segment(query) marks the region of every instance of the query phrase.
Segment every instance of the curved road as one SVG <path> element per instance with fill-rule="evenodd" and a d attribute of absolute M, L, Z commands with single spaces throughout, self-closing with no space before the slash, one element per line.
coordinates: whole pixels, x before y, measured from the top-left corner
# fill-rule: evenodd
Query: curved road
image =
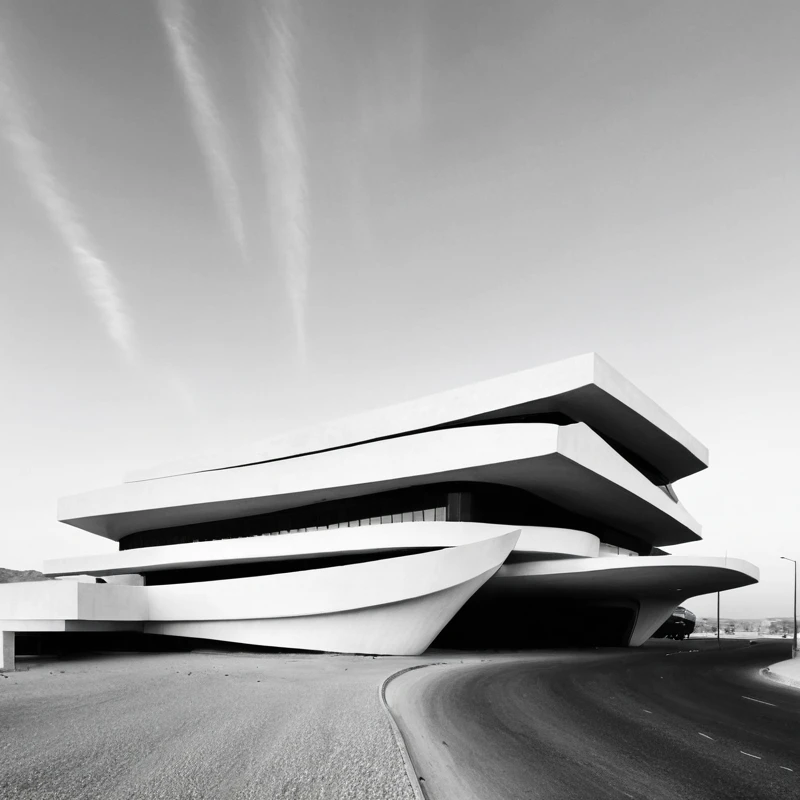
<path fill-rule="evenodd" d="M 679 643 L 660 641 L 638 650 L 600 650 L 532 655 L 480 664 L 434 666 L 405 673 L 389 684 L 386 697 L 406 741 L 425 795 L 432 800 L 576 799 L 713 800 L 800 798 L 800 692 L 760 677 L 757 669 L 790 657 L 787 643 L 732 644 L 720 651 L 709 641 Z"/>

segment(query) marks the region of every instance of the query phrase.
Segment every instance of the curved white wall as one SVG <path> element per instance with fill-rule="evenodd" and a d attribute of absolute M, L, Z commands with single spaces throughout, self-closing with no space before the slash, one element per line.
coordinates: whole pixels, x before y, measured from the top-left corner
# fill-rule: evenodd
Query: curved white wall
<path fill-rule="evenodd" d="M 433 640 L 472 594 L 481 586 L 493 571 L 489 571 L 470 580 L 435 593 L 383 605 L 345 610 L 336 613 L 274 618 L 214 621 L 208 620 L 181 622 L 146 623 L 144 631 L 150 633 L 210 639 L 275 647 L 318 651 L 391 655 L 418 655 L 425 651 Z"/>
<path fill-rule="evenodd" d="M 345 610 L 388 604 L 438 592 L 468 581 L 489 570 L 499 568 L 517 541 L 519 530 L 512 530 L 477 542 L 420 554 L 390 558 L 364 563 L 245 578 L 163 585 L 147 587 L 150 621 L 169 620 L 214 620 L 271 617 L 290 617 L 333 613 Z"/>
<path fill-rule="evenodd" d="M 414 655 L 423 651 L 470 596 L 501 567 L 518 540 L 519 530 L 509 529 L 469 543 L 414 555 L 395 557 L 365 563 L 246 578 L 154 586 L 126 586 L 60 581 L 0 585 L 0 619 L 16 620 L 1 630 L 41 630 L 44 625 L 61 619 L 143 621 L 148 632 L 176 635 L 206 637 L 229 641 L 314 650 Z"/>

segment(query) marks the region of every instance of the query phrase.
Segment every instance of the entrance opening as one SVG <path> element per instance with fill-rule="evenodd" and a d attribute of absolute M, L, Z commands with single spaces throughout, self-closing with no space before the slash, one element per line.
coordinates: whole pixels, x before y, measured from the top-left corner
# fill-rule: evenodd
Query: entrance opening
<path fill-rule="evenodd" d="M 598 601 L 540 598 L 523 599 L 518 596 L 484 595 L 479 592 L 464 605 L 433 643 L 433 647 L 461 649 L 523 649 L 557 647 L 627 646 L 636 618 L 636 605 L 629 601 Z"/>

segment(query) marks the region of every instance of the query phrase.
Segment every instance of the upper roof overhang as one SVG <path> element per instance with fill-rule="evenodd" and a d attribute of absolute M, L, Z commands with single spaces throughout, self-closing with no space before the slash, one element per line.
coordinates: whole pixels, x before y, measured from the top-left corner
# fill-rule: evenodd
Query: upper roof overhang
<path fill-rule="evenodd" d="M 596 354 L 590 353 L 573 358 L 335 421 L 310 429 L 293 432 L 220 453 L 186 459 L 132 472 L 125 478 L 129 483 L 282 460 L 420 432 L 466 425 L 479 425 L 527 415 L 560 414 L 589 426 L 621 453 L 631 460 L 656 483 L 669 483 L 704 469 L 708 464 L 708 450 L 662 409 Z"/>

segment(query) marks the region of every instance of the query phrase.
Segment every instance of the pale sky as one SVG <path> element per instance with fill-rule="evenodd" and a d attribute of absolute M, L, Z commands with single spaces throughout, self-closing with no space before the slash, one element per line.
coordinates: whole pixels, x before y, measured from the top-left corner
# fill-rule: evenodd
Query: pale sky
<path fill-rule="evenodd" d="M 597 351 L 709 447 L 712 467 L 675 485 L 679 497 L 704 527 L 704 542 L 671 549 L 674 553 L 742 556 L 761 567 L 762 584 L 722 595 L 723 616 L 791 615 L 791 565 L 778 556 L 800 557 L 800 493 L 797 488 L 800 301 L 800 3 L 787 2 L 571 2 L 431 0 L 281 0 L 124 2 L 120 0 L 0 0 L 0 420 L 1 566 L 39 569 L 43 558 L 116 549 L 115 544 L 56 522 L 56 497 L 118 482 L 125 471 L 450 388 L 589 351 Z M 686 602 L 700 616 L 713 613 L 715 596 Z"/>

